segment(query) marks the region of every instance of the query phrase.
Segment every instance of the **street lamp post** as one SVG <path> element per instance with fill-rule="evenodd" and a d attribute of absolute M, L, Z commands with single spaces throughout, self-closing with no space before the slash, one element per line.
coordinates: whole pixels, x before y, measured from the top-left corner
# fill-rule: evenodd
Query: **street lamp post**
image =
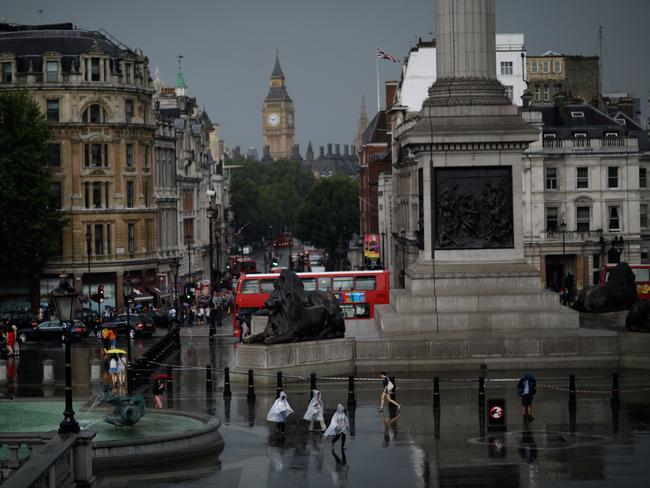
<path fill-rule="evenodd" d="M 191 286 L 192 282 L 191 273 L 191 237 L 190 235 L 186 235 L 185 237 L 187 245 L 188 253 L 188 286 Z"/>
<path fill-rule="evenodd" d="M 562 232 L 562 275 L 560 281 L 561 285 L 560 288 L 564 288 L 565 283 L 564 282 L 564 278 L 566 274 L 566 268 L 565 270 L 566 262 L 565 260 L 566 256 L 565 252 L 566 250 L 564 245 L 565 243 L 564 236 L 566 233 L 566 223 L 563 218 L 560 224 L 560 232 Z"/>
<path fill-rule="evenodd" d="M 130 308 L 133 298 L 133 284 L 128 273 L 123 285 L 124 298 L 126 303 L 127 321 L 127 358 L 129 362 L 131 358 L 131 338 L 130 315 Z"/>
<path fill-rule="evenodd" d="M 170 264 L 170 267 L 174 275 L 174 303 L 176 311 L 177 317 L 180 312 L 179 310 L 178 289 L 178 276 L 180 265 L 180 259 L 176 256 Z"/>
<path fill-rule="evenodd" d="M 207 213 L 209 224 L 209 293 L 210 299 L 214 291 L 213 274 L 214 265 L 213 264 L 213 221 L 215 214 L 215 208 L 211 205 L 207 209 Z"/>
<path fill-rule="evenodd" d="M 386 234 L 385 231 L 381 231 L 381 261 L 382 269 L 386 269 L 386 263 L 385 258 L 386 260 L 385 253 L 385 238 Z"/>
<path fill-rule="evenodd" d="M 293 243 L 293 239 L 291 236 L 289 239 L 289 254 L 288 269 L 291 270 L 293 269 L 292 254 Z"/>
<path fill-rule="evenodd" d="M 89 319 L 92 323 L 92 313 L 91 290 L 90 278 L 91 268 L 91 263 L 92 241 L 92 236 L 89 229 L 85 234 L 85 238 L 87 247 L 88 269 L 87 287 L 88 291 L 87 293 L 88 301 L 88 305 Z"/>
<path fill-rule="evenodd" d="M 59 433 L 63 434 L 76 433 L 80 432 L 80 427 L 77 421 L 75 420 L 72 399 L 72 380 L 71 357 L 70 338 L 69 331 L 74 319 L 74 306 L 79 294 L 67 281 L 67 277 L 65 273 L 60 276 L 61 280 L 57 288 L 52 292 L 52 296 L 59 320 L 63 327 L 64 331 L 65 359 L 65 409 L 63 413 L 64 419 L 60 424 L 59 429 Z"/>

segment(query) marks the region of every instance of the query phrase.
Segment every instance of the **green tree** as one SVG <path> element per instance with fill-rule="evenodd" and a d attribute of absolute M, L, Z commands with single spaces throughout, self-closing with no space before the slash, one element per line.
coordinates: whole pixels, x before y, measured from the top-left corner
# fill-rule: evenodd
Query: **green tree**
<path fill-rule="evenodd" d="M 359 220 L 358 201 L 358 185 L 355 179 L 347 176 L 334 176 L 318 180 L 307 195 L 304 202 L 299 211 L 298 222 L 296 235 L 301 240 L 312 243 L 318 247 L 326 249 L 332 255 L 340 242 L 347 242 L 358 229 Z"/>
<path fill-rule="evenodd" d="M 299 209 L 306 195 L 313 184 L 313 178 L 310 173 L 301 168 L 300 163 L 295 161 L 279 160 L 266 165 L 257 161 L 233 160 L 229 164 L 243 167 L 232 170 L 231 183 L 231 203 L 234 214 L 234 226 L 238 228 L 246 225 L 244 235 L 247 240 L 259 240 L 263 237 L 269 237 L 271 225 L 274 234 L 282 230 L 295 231 Z"/>
<path fill-rule="evenodd" d="M 38 106 L 27 92 L 6 92 L 0 94 L 0 179 L 2 191 L 0 202 L 0 233 L 2 241 L 0 256 L 0 275 L 17 278 L 26 278 L 33 282 L 48 260 L 60 252 L 61 240 L 65 219 L 59 210 L 60 202 L 56 203 L 51 200 L 51 174 L 48 166 L 50 133 L 47 123 Z"/>

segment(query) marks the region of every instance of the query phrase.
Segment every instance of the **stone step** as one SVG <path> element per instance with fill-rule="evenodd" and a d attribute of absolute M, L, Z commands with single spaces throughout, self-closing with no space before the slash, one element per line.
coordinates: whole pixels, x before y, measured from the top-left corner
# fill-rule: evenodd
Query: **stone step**
<path fill-rule="evenodd" d="M 454 312 L 424 313 L 397 313 L 391 305 L 376 305 L 375 310 L 375 319 L 380 325 L 382 332 L 396 332 L 413 333 L 439 331 L 481 330 L 512 330 L 519 329 L 523 330 L 534 329 L 567 329 L 579 327 L 579 314 L 569 309 L 562 308 L 558 310 L 538 309 L 531 307 L 519 310 L 480 312 Z"/>
<path fill-rule="evenodd" d="M 526 276 L 524 277 L 484 277 L 467 279 L 463 277 L 453 278 L 444 278 L 436 277 L 435 282 L 436 295 L 472 295 L 493 294 L 495 289 L 504 294 L 533 294 L 541 291 L 541 285 L 539 277 L 534 277 Z M 412 294 L 417 295 L 431 295 L 433 292 L 433 280 L 420 280 L 409 283 L 409 287 Z"/>
<path fill-rule="evenodd" d="M 437 306 L 438 312 L 479 312 L 525 310 L 529 309 L 542 310 L 559 310 L 561 306 L 558 301 L 558 295 L 551 292 L 543 291 L 538 289 L 535 293 L 515 293 L 509 294 L 501 292 L 497 293 L 476 295 L 440 295 L 436 293 L 436 300 L 432 295 L 413 295 L 405 290 L 391 290 L 390 302 L 397 313 L 423 313 L 434 312 Z"/>

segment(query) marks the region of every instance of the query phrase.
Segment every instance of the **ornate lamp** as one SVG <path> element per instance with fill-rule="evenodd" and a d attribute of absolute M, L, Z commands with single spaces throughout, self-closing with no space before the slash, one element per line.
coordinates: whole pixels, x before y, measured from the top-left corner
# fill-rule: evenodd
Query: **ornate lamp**
<path fill-rule="evenodd" d="M 73 324 L 75 303 L 79 294 L 74 287 L 70 285 L 67 279 L 67 275 L 63 273 L 58 287 L 52 293 L 52 297 L 58 318 L 62 325 L 68 323 L 64 326 L 65 364 L 65 409 L 63 413 L 65 419 L 60 423 L 59 434 L 77 433 L 80 431 L 80 427 L 74 417 L 74 413 L 72 402 L 72 392 L 71 353 L 70 348 L 69 327 Z"/>

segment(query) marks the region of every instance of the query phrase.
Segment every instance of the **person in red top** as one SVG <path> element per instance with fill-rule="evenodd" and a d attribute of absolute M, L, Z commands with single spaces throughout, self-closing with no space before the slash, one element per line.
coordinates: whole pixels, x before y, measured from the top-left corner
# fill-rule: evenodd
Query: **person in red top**
<path fill-rule="evenodd" d="M 13 324 L 8 324 L 6 332 L 6 347 L 8 356 L 14 356 L 15 354 L 14 348 L 16 340 L 16 333 Z"/>

